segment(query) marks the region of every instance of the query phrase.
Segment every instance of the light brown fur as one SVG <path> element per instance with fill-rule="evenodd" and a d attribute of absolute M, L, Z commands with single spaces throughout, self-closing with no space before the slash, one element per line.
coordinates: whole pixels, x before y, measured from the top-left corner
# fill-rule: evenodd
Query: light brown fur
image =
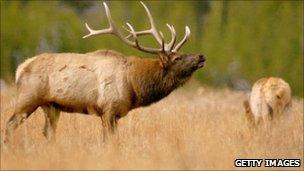
<path fill-rule="evenodd" d="M 180 55 L 173 53 L 168 55 L 173 60 L 163 64 L 159 59 L 147 59 L 136 57 L 126 57 L 118 52 L 107 50 L 101 50 L 84 54 L 68 53 L 47 53 L 39 55 L 28 60 L 19 66 L 16 73 L 16 79 L 18 94 L 14 115 L 8 120 L 6 132 L 8 141 L 13 131 L 40 106 L 45 112 L 46 119 L 44 135 L 49 139 L 53 139 L 58 119 L 61 111 L 82 113 L 87 114 L 93 114 L 101 117 L 105 134 L 109 132 L 113 132 L 117 124 L 117 120 L 125 115 L 132 109 L 150 104 L 156 102 L 166 96 L 176 88 L 184 83 L 192 74 L 197 69 L 203 66 L 202 64 L 205 60 L 202 55 Z"/>
<path fill-rule="evenodd" d="M 274 77 L 270 77 L 268 78 L 264 78 L 260 79 L 253 85 L 249 100 L 244 100 L 244 106 L 247 119 L 250 125 L 257 125 L 262 122 L 266 124 L 275 118 L 279 118 L 283 114 L 287 107 L 291 105 L 291 90 L 289 84 L 284 81 L 283 79 Z"/>

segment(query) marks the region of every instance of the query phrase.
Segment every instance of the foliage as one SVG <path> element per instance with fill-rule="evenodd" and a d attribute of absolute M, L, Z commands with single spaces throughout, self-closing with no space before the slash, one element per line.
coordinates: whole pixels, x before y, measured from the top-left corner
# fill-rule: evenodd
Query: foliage
<path fill-rule="evenodd" d="M 295 94 L 299 95 L 303 93 L 303 60 L 302 56 L 303 48 L 303 2 L 274 2 L 270 1 L 260 2 L 241 2 L 238 1 L 229 3 L 228 10 L 228 15 L 226 24 L 220 28 L 222 19 L 221 12 L 224 4 L 218 2 L 213 4 L 211 13 L 209 14 L 202 40 L 202 50 L 208 55 L 207 68 L 208 72 L 202 72 L 202 78 L 207 82 L 218 82 L 222 84 L 230 77 L 244 78 L 252 83 L 259 78 L 267 76 L 277 76 L 282 78 L 289 82 Z"/>
<path fill-rule="evenodd" d="M 186 52 L 201 52 L 207 56 L 207 66 L 196 73 L 195 77 L 204 83 L 216 86 L 231 86 L 238 89 L 237 83 L 241 81 L 252 83 L 261 77 L 268 76 L 277 76 L 281 77 L 290 83 L 295 95 L 303 96 L 303 60 L 302 56 L 303 46 L 303 1 L 297 1 L 259 1 L 255 2 L 237 1 L 212 2 L 206 1 L 171 1 L 165 2 L 154 1 L 146 2 L 156 20 L 158 28 L 164 31 L 166 38 L 170 36 L 165 25 L 167 22 L 174 25 L 178 34 L 179 41 L 184 33 L 184 26 L 189 25 L 192 32 L 191 38 L 182 50 Z M 151 56 L 137 51 L 128 47 L 112 36 L 105 36 L 87 39 L 81 39 L 87 32 L 84 26 L 84 22 L 88 22 L 94 28 L 102 28 L 107 26 L 104 11 L 99 1 L 82 2 L 78 1 L 73 2 L 61 1 L 1 1 L 1 78 L 8 80 L 13 80 L 15 70 L 18 65 L 27 58 L 31 57 L 44 52 L 69 52 L 82 53 L 99 49 L 113 49 L 129 55 Z M 147 28 L 147 19 L 143 9 L 137 1 L 110 1 L 109 5 L 114 19 L 120 27 L 127 21 L 133 24 L 137 30 Z M 145 45 L 153 43 L 153 39 L 140 39 Z"/>

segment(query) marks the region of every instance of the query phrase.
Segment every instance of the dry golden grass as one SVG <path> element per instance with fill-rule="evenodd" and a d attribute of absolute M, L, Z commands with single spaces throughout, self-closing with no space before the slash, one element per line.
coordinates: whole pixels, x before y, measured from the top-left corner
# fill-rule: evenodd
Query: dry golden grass
<path fill-rule="evenodd" d="M 219 90 L 204 88 L 179 89 L 163 100 L 151 106 L 134 110 L 119 121 L 119 126 L 115 135 L 107 143 L 102 143 L 102 128 L 99 117 L 62 113 L 59 121 L 55 144 L 48 144 L 43 136 L 44 116 L 41 109 L 37 110 L 25 123 L 16 130 L 10 149 L 3 144 L 5 124 L 13 112 L 15 89 L 11 88 L 1 94 L 1 169 L 235 169 L 233 161 L 237 158 L 300 158 L 303 162 L 303 99 L 293 98 L 293 105 L 286 117 L 281 120 L 269 131 L 261 131 L 251 132 L 246 124 L 242 102 L 246 97 L 245 93 L 232 91 L 227 89 Z"/>

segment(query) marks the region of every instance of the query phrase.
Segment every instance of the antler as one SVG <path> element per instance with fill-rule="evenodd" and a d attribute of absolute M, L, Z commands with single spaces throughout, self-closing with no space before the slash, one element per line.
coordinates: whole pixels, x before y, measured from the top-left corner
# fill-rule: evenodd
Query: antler
<path fill-rule="evenodd" d="M 130 33 L 128 36 L 124 37 L 121 33 L 117 28 L 112 19 L 109 8 L 105 2 L 103 2 L 109 25 L 109 27 L 105 29 L 99 30 L 95 30 L 90 28 L 86 22 L 85 25 L 89 32 L 90 33 L 82 37 L 85 38 L 96 35 L 103 34 L 112 34 L 116 36 L 128 45 L 138 49 L 142 51 L 155 54 L 159 53 L 170 52 L 177 52 L 181 47 L 188 39 L 190 35 L 190 30 L 188 26 L 186 26 L 186 32 L 184 38 L 174 47 L 176 40 L 176 33 L 174 27 L 171 25 L 167 24 L 167 26 L 171 33 L 171 40 L 168 44 L 164 42 L 164 37 L 161 31 L 157 31 L 153 18 L 149 10 L 143 2 L 141 2 L 141 3 L 145 9 L 149 19 L 151 28 L 146 30 L 139 31 L 135 31 L 132 25 L 128 23 L 126 23 L 129 29 L 122 27 L 125 29 Z M 147 35 L 150 34 L 154 37 L 157 42 L 161 47 L 159 48 L 154 48 L 146 47 L 139 45 L 138 38 L 138 36 L 145 35 Z M 133 36 L 134 42 L 128 39 Z"/>

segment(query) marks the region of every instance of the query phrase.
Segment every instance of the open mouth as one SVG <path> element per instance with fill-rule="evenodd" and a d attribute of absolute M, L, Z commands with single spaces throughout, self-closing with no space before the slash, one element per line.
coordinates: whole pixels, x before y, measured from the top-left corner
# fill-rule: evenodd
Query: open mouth
<path fill-rule="evenodd" d="M 202 68 L 204 65 L 204 61 L 202 61 L 198 63 L 198 68 Z"/>
<path fill-rule="evenodd" d="M 198 64 L 198 68 L 199 68 L 203 67 L 206 60 L 204 56 L 202 55 L 200 55 L 199 58 Z"/>

